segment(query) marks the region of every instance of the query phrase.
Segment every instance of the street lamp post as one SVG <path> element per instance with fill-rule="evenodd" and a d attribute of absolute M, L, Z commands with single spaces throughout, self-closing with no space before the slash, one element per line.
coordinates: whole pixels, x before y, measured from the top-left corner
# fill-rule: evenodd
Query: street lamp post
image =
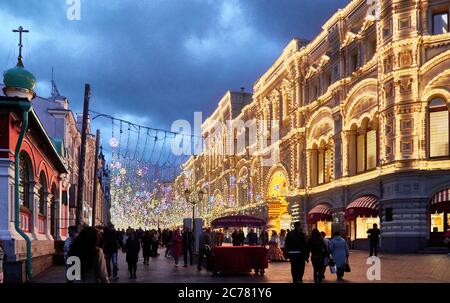
<path fill-rule="evenodd" d="M 205 192 L 201 189 L 200 188 L 197 192 L 197 196 L 190 196 L 192 195 L 192 191 L 189 189 L 185 189 L 184 193 L 186 201 L 192 205 L 192 231 L 195 235 L 195 207 L 197 203 L 202 201 L 203 197 Z"/>

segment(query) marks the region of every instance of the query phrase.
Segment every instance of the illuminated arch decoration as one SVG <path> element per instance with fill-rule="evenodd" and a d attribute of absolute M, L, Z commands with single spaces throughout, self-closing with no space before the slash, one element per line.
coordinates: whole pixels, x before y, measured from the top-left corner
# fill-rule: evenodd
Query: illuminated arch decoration
<path fill-rule="evenodd" d="M 267 189 L 267 198 L 270 199 L 285 200 L 286 194 L 287 196 L 289 186 L 288 181 L 287 174 L 281 170 L 276 170 L 271 176 L 268 188 Z"/>
<path fill-rule="evenodd" d="M 362 81 L 353 87 L 348 94 L 346 99 L 343 104 L 344 127 L 345 131 L 350 129 L 351 125 L 355 124 L 361 125 L 361 121 L 368 116 L 371 121 L 374 116 L 378 111 L 377 80 L 375 79 L 367 79 Z"/>
<path fill-rule="evenodd" d="M 330 108 L 324 107 L 319 110 L 314 114 L 312 116 L 309 120 L 307 124 L 307 128 L 308 148 L 312 148 L 314 144 L 318 145 L 321 140 L 325 139 L 328 143 L 334 134 L 334 121 L 332 117 L 332 112 Z"/>

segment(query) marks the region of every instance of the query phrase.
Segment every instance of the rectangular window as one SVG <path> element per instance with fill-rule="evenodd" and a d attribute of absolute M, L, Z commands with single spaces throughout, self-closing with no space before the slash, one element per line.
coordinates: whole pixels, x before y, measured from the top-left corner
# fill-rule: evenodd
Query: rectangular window
<path fill-rule="evenodd" d="M 433 34 L 443 34 L 448 32 L 449 31 L 448 22 L 448 13 L 444 12 L 446 13 L 439 13 L 433 14 Z"/>
<path fill-rule="evenodd" d="M 320 184 L 324 183 L 324 177 L 325 159 L 325 155 L 324 151 L 319 151 L 318 156 L 318 184 Z"/>
<path fill-rule="evenodd" d="M 393 221 L 393 208 L 385 208 L 385 220 L 386 222 L 390 222 Z"/>
<path fill-rule="evenodd" d="M 357 173 L 359 173 L 365 171 L 365 135 L 358 135 L 357 138 Z"/>
<path fill-rule="evenodd" d="M 368 235 L 367 236 L 367 231 L 371 228 L 372 228 L 374 223 L 375 223 L 379 226 L 380 226 L 380 222 L 379 217 L 357 217 L 356 220 L 356 239 L 367 239 Z"/>
<path fill-rule="evenodd" d="M 339 65 L 337 62 L 335 65 L 334 63 L 333 70 L 332 81 L 334 82 L 338 80 L 339 78 Z"/>
<path fill-rule="evenodd" d="M 367 170 L 369 170 L 375 168 L 377 164 L 377 141 L 376 130 L 372 130 L 368 132 L 367 133 L 367 158 L 366 156 Z"/>
<path fill-rule="evenodd" d="M 329 182 L 331 179 L 332 161 L 332 153 L 331 149 L 327 149 L 325 153 L 324 167 L 325 173 L 325 177 L 324 175 L 325 181 L 325 182 Z"/>
<path fill-rule="evenodd" d="M 448 151 L 449 145 L 448 139 L 449 137 L 449 131 L 448 110 L 433 112 L 430 113 L 430 147 L 430 157 L 448 156 L 449 150 Z"/>
<path fill-rule="evenodd" d="M 444 232 L 444 213 L 433 213 L 435 214 L 431 214 L 431 232 Z"/>

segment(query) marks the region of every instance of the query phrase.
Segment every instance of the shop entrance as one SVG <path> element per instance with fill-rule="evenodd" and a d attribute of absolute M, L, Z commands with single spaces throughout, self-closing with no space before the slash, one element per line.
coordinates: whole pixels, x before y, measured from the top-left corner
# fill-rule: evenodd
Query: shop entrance
<path fill-rule="evenodd" d="M 445 246 L 444 239 L 446 234 L 450 233 L 450 189 L 446 189 L 436 194 L 432 197 L 431 202 L 429 213 L 430 246 L 434 246 L 437 247 L 441 246 Z"/>

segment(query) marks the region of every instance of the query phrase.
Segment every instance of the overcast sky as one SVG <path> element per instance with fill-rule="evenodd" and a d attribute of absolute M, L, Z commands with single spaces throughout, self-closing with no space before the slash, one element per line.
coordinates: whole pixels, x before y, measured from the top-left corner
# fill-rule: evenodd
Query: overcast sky
<path fill-rule="evenodd" d="M 180 119 L 193 120 L 193 111 L 203 111 L 206 116 L 213 111 L 222 95 L 228 90 L 237 90 L 244 86 L 248 92 L 252 90 L 252 85 L 271 65 L 291 39 L 295 37 L 310 39 L 319 33 L 322 25 L 337 9 L 345 6 L 349 0 L 132 0 L 81 0 L 81 21 L 68 21 L 66 13 L 68 6 L 65 0 L 1 0 L 0 5 L 0 67 L 3 71 L 14 65 L 17 57 L 17 35 L 10 30 L 21 25 L 31 32 L 24 37 L 24 64 L 38 79 L 37 93 L 46 98 L 50 93 L 51 66 L 55 68 L 55 80 L 61 93 L 69 98 L 71 107 L 76 113 L 81 111 L 84 83 L 89 82 L 92 88 L 91 109 L 156 127 L 169 129 L 173 120 Z"/>

